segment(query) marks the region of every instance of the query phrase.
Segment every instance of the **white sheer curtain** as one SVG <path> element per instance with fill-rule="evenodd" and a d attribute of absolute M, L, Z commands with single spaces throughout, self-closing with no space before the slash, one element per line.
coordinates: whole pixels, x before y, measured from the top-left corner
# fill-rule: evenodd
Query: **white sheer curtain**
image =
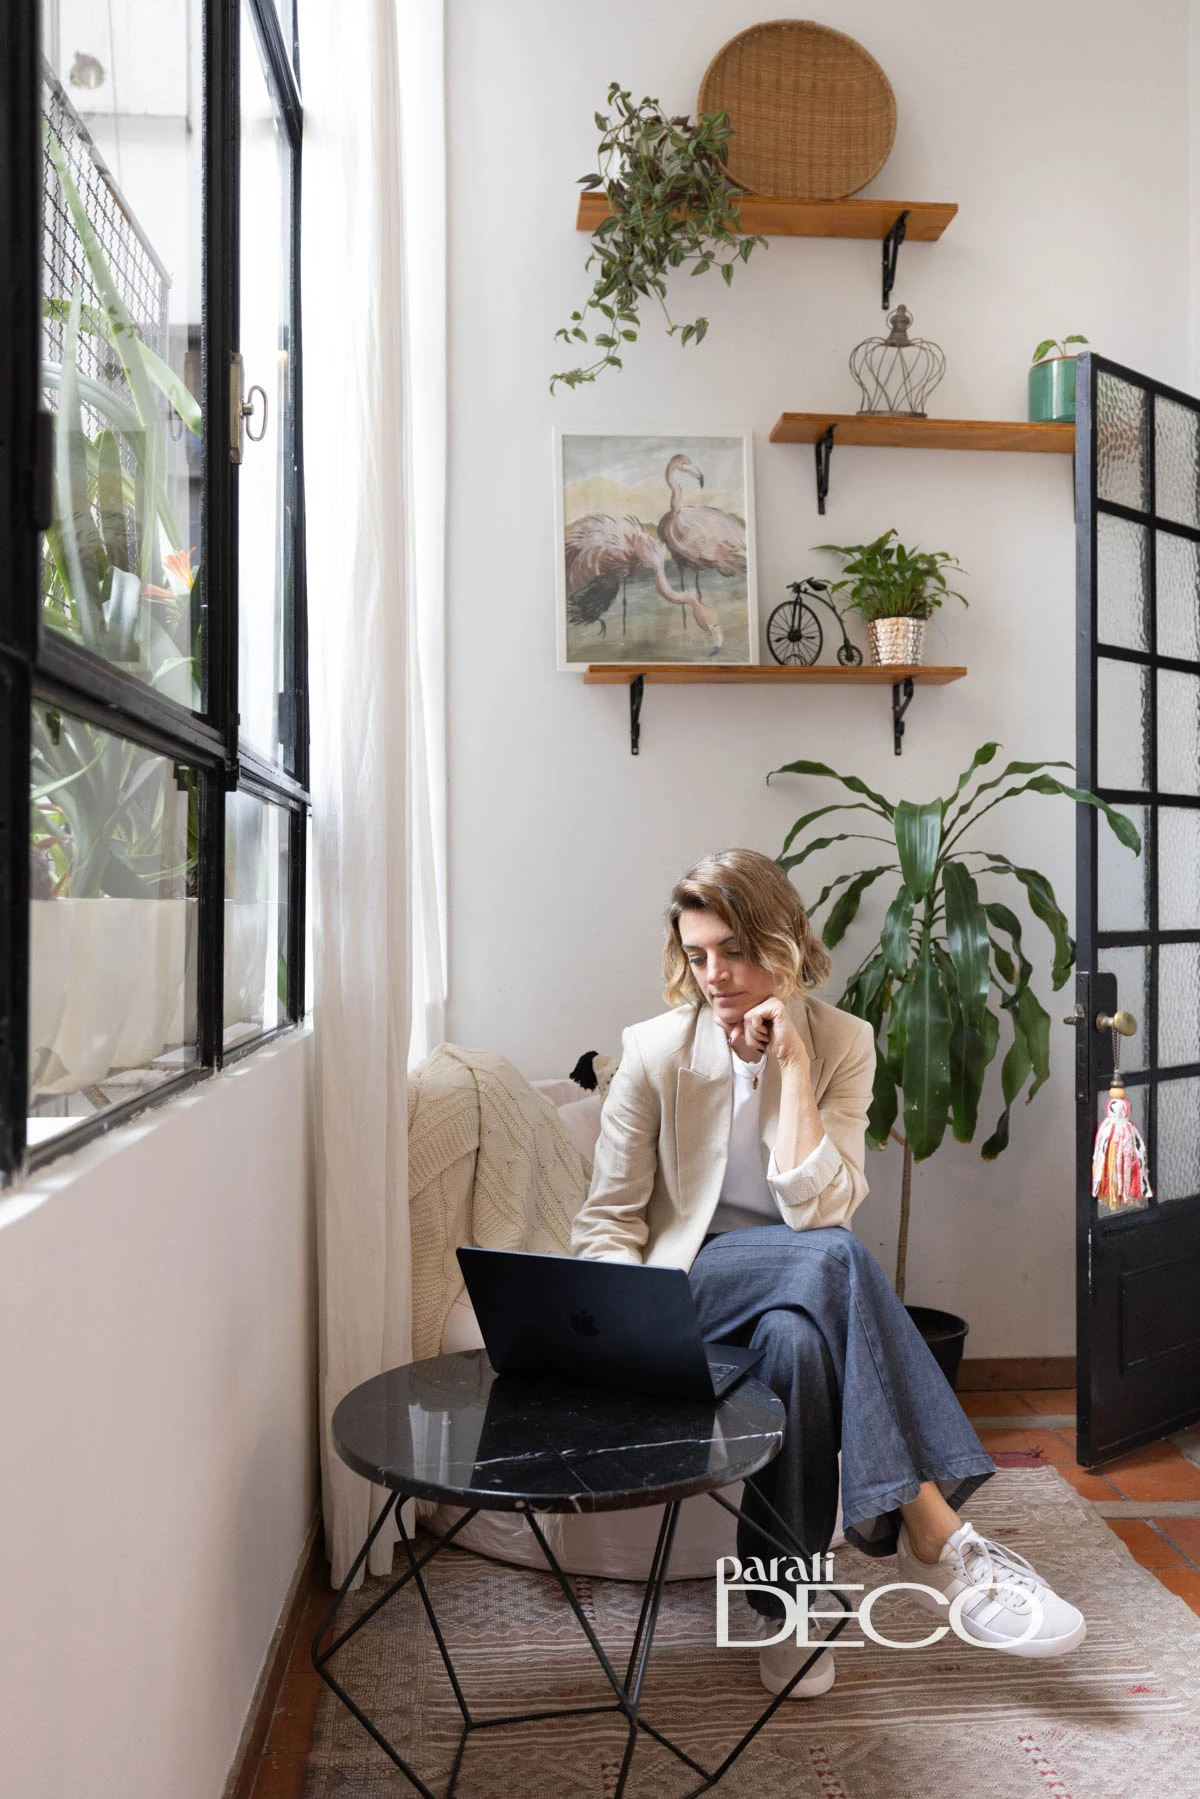
<path fill-rule="evenodd" d="M 444 595 L 446 458 L 446 212 L 443 0 L 400 0 L 398 15 L 403 166 L 410 176 L 405 182 L 405 293 L 410 361 L 407 369 L 410 533 L 410 733 L 409 737 L 413 916 L 412 1020 L 409 1062 L 412 1066 L 444 1039 L 446 987 L 446 813 Z"/>
<path fill-rule="evenodd" d="M 440 432 L 441 390 L 425 371 L 418 383 L 407 337 L 400 83 L 400 19 L 392 0 L 299 0 L 304 119 L 302 294 L 305 364 L 305 459 L 312 714 L 314 995 L 321 1322 L 322 1467 L 326 1536 L 335 1584 L 343 1578 L 385 1496 L 341 1464 L 328 1439 L 331 1410 L 350 1388 L 411 1354 L 411 1290 L 407 1195 L 407 1063 L 414 1010 L 421 1039 L 439 1028 L 443 984 L 439 878 L 441 462 L 426 465 L 428 439 Z M 440 160 L 441 0 L 421 0 L 403 14 L 406 40 L 414 11 L 424 20 L 424 43 L 437 54 L 436 151 Z M 372 1549 L 371 1573 L 389 1569 L 396 1534 L 390 1522 Z M 409 435 L 420 422 L 422 476 L 414 485 Z M 436 317 L 437 302 L 421 297 L 421 317 Z"/>

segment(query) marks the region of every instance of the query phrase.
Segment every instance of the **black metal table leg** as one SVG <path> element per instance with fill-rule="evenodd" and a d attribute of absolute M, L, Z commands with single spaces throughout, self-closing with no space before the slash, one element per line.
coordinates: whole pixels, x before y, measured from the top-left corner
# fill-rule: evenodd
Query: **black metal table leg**
<path fill-rule="evenodd" d="M 641 1730 L 702 1778 L 684 1799 L 697 1799 L 714 1788 L 764 1728 L 826 1647 L 846 1628 L 851 1608 L 841 1591 L 830 1589 L 845 1611 L 784 1688 L 714 1769 L 707 1768 L 641 1715 L 642 1692 L 668 1574 L 680 1503 L 674 1500 L 665 1506 L 624 1679 L 617 1673 L 532 1511 L 524 1512 L 527 1524 L 612 1690 L 613 1699 L 605 1704 L 552 1708 L 487 1718 L 473 1717 L 457 1675 L 422 1570 L 477 1513 L 478 1507 L 467 1512 L 420 1554 L 397 1511 L 399 1530 L 408 1566 L 358 1618 L 322 1650 L 321 1645 L 381 1529 L 402 1496 L 394 1491 L 362 1546 L 312 1644 L 312 1660 L 316 1671 L 423 1799 L 439 1799 L 331 1673 L 327 1662 L 410 1582 L 415 1583 L 464 1723 L 443 1799 L 453 1799 L 468 1740 L 475 1731 L 576 1716 L 620 1714 L 625 1720 L 628 1734 L 613 1799 L 623 1799 Z M 718 1492 L 710 1493 L 714 1501 L 755 1532 L 767 1548 L 791 1557 L 806 1553 L 785 1521 L 760 1493 L 755 1498 L 769 1515 L 773 1529 L 753 1519 Z"/>

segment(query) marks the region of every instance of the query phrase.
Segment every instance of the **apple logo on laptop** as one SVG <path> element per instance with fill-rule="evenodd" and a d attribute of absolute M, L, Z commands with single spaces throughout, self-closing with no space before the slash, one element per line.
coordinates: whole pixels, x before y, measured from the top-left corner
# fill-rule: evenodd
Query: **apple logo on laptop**
<path fill-rule="evenodd" d="M 585 1309 L 573 1314 L 569 1318 L 570 1326 L 575 1333 L 584 1337 L 595 1337 L 599 1334 L 597 1325 L 591 1313 Z"/>

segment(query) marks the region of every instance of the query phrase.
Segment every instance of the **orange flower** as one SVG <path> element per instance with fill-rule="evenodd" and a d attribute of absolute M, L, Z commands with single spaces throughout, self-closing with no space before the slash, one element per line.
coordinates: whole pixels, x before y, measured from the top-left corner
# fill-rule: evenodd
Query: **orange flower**
<path fill-rule="evenodd" d="M 194 545 L 189 551 L 181 551 L 168 555 L 164 559 L 164 566 L 168 574 L 172 574 L 189 589 L 194 585 L 194 575 L 191 565 L 191 557 L 197 552 Z"/>

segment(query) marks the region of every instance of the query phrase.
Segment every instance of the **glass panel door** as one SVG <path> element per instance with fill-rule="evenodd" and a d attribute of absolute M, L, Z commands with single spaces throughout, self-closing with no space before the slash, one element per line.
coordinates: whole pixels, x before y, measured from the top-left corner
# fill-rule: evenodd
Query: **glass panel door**
<path fill-rule="evenodd" d="M 1200 1026 L 1200 401 L 1091 355 L 1079 358 L 1076 463 L 1078 602 L 1078 779 L 1128 814 L 1143 837 L 1143 855 L 1136 861 L 1098 823 L 1093 809 L 1080 806 L 1077 899 L 1078 969 L 1078 1417 L 1081 1461 L 1096 1462 L 1178 1427 L 1200 1412 Z M 1119 1046 L 1121 1080 L 1148 1150 L 1150 1193 L 1105 1203 L 1091 1196 L 1092 1146 L 1111 1082 L 1113 1043 Z M 1135 1035 L 1119 1038 L 1103 1027 L 1119 1010 L 1134 1015 Z"/>

